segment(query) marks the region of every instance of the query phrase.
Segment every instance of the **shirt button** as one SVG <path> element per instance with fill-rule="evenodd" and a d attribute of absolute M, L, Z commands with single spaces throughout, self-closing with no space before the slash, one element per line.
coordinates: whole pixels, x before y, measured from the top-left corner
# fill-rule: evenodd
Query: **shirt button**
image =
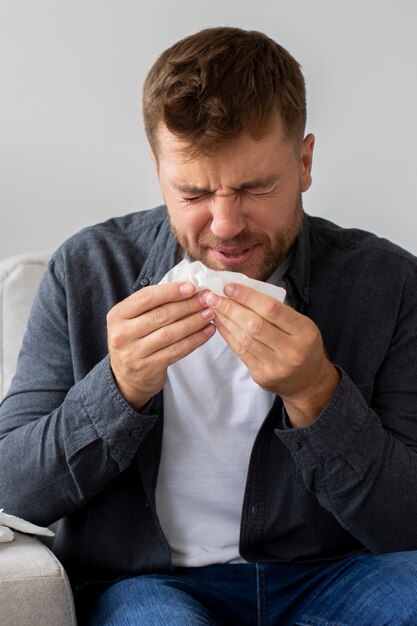
<path fill-rule="evenodd" d="M 256 505 L 252 505 L 251 510 L 251 515 L 254 516 L 255 516 L 257 512 L 257 508 Z"/>
<path fill-rule="evenodd" d="M 130 430 L 130 434 L 133 439 L 140 439 L 141 435 L 142 437 L 142 433 L 141 429 L 137 428 Z"/>
<path fill-rule="evenodd" d="M 145 287 L 149 285 L 149 279 L 145 277 L 145 278 L 140 279 L 139 283 L 140 287 Z"/>

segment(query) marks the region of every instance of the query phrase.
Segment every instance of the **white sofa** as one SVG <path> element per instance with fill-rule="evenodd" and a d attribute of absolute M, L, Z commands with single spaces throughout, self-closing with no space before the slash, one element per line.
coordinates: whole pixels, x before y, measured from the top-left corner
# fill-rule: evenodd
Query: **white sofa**
<path fill-rule="evenodd" d="M 14 541 L 7 543 L 0 543 L 0 626 L 76 626 L 76 621 L 73 598 L 68 579 L 64 569 L 52 552 L 46 545 L 33 536 L 16 533 Z M 26 255 L 13 256 L 0 262 L 0 401 L 4 396 L 10 384 L 16 365 L 18 355 L 32 300 L 48 260 L 48 256 L 40 254 Z M 0 509 L 2 505 L 0 492 Z"/>

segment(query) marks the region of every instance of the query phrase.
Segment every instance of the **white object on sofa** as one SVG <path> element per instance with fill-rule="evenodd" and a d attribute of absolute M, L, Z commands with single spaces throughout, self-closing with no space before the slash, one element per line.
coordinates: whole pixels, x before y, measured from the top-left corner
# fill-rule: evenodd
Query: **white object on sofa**
<path fill-rule="evenodd" d="M 73 598 L 69 582 L 63 567 L 49 549 L 35 537 L 16 532 L 14 541 L 0 544 L 0 626 L 76 626 L 76 621 Z M 48 255 L 41 254 L 15 256 L 0 261 L 0 401 L 4 396 L 8 389 L 15 370 L 18 356 L 32 301 L 48 261 Z M 2 505 L 0 492 L 0 509 Z"/>

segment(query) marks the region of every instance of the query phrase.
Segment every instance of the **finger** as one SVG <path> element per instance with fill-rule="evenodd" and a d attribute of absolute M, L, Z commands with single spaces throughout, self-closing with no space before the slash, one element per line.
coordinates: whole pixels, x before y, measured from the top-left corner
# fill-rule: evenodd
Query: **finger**
<path fill-rule="evenodd" d="M 177 302 L 171 302 L 155 308 L 137 317 L 130 320 L 130 327 L 129 331 L 132 337 L 137 338 L 144 337 L 157 330 L 196 313 L 202 311 L 204 307 L 196 295 L 183 301 Z"/>
<path fill-rule="evenodd" d="M 245 346 L 248 344 L 250 339 L 255 339 L 268 347 L 278 345 L 284 341 L 284 339 L 289 337 L 289 333 L 283 330 L 278 326 L 247 307 L 229 298 L 220 298 L 215 295 L 216 303 L 211 296 L 215 294 L 210 293 L 206 298 L 207 304 L 213 306 L 217 316 L 223 324 L 227 326 L 231 332 L 235 325 L 240 328 L 241 332 L 238 336 Z M 227 325 L 228 319 L 234 325 Z M 233 332 L 237 337 L 237 330 Z"/>
<path fill-rule="evenodd" d="M 158 329 L 137 341 L 135 347 L 137 358 L 145 358 L 167 347 L 172 346 L 201 331 L 208 326 L 212 326 L 209 322 L 213 320 L 215 316 L 214 312 L 209 308 L 202 311 L 181 319 L 173 323 Z M 210 329 L 206 332 L 210 333 Z"/>
<path fill-rule="evenodd" d="M 254 347 L 258 342 L 271 349 L 286 343 L 291 335 L 253 311 L 234 301 L 229 300 L 214 308 L 216 316 L 245 346 L 250 344 L 250 340 L 254 340 Z"/>
<path fill-rule="evenodd" d="M 232 320 L 224 316 L 217 311 L 215 321 L 216 326 L 224 337 L 231 348 L 238 357 L 249 365 L 248 358 L 253 357 L 265 364 L 272 363 L 278 358 L 282 358 L 288 338 L 287 334 L 280 331 L 271 325 L 265 337 L 258 338 L 253 334 L 242 328 Z M 266 324 L 269 323 L 262 321 Z"/>
<path fill-rule="evenodd" d="M 178 282 L 145 287 L 129 296 L 117 305 L 119 314 L 125 319 L 134 318 L 167 303 L 182 301 L 189 298 L 195 294 L 196 288 L 192 282 L 189 281 L 185 282 Z"/>
<path fill-rule="evenodd" d="M 228 309 L 231 313 L 234 309 L 230 307 L 228 308 L 224 301 L 229 302 L 235 302 L 255 312 L 262 317 L 275 325 L 288 334 L 297 334 L 302 323 L 303 316 L 289 306 L 272 297 L 260 293 L 249 287 L 233 283 L 229 283 L 225 288 L 225 293 L 229 299 L 222 298 L 222 301 L 217 304 L 216 309 L 219 305 L 223 314 L 227 314 Z M 212 306 L 212 298 L 207 298 L 207 305 Z"/>
<path fill-rule="evenodd" d="M 216 330 L 215 325 L 210 323 L 201 330 L 190 335 L 189 335 L 181 340 L 171 344 L 152 354 L 149 358 L 149 367 L 150 369 L 154 367 L 158 368 L 168 366 L 187 356 L 195 350 L 203 345 L 215 334 Z"/>

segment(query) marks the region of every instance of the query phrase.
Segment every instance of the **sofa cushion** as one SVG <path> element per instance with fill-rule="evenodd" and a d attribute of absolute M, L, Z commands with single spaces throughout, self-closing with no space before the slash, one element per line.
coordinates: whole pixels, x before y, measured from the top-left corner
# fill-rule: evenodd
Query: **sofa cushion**
<path fill-rule="evenodd" d="M 32 301 L 40 281 L 44 273 L 49 256 L 45 254 L 21 254 L 0 261 L 0 400 L 3 398 L 8 389 L 16 367 L 16 363 Z"/>

